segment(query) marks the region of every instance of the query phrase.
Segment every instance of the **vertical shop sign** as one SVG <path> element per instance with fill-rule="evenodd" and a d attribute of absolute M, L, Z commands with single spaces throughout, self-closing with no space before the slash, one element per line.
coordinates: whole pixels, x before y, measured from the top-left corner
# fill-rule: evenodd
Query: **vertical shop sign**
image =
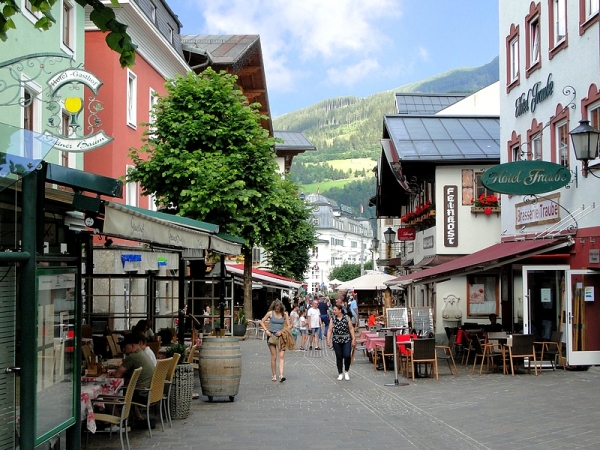
<path fill-rule="evenodd" d="M 443 190 L 444 202 L 444 247 L 458 247 L 458 234 L 457 207 L 456 205 L 458 189 L 456 185 L 451 186 L 444 186 Z"/>

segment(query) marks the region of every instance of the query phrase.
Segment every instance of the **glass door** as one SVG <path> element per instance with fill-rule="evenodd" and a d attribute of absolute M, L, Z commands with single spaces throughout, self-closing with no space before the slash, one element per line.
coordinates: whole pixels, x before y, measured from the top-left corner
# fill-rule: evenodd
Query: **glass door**
<path fill-rule="evenodd" d="M 549 340 L 553 331 L 563 331 L 563 325 L 561 321 L 561 313 L 565 308 L 565 275 L 570 266 L 523 266 L 523 298 L 522 305 L 523 327 L 522 334 L 533 334 L 539 340 Z"/>
<path fill-rule="evenodd" d="M 597 325 L 600 320 L 600 272 L 588 270 L 569 270 L 567 278 L 567 290 L 569 297 L 567 304 L 567 364 L 572 365 L 595 365 L 600 364 L 600 329 Z"/>
<path fill-rule="evenodd" d="M 16 263 L 9 266 L 0 266 L 0 311 L 3 311 L 0 315 L 0 406 L 0 450 L 13 450 L 18 442 L 15 438 L 17 432 L 19 408 L 16 404 L 18 392 L 19 372 L 13 368 L 17 364 L 15 351 L 16 329 L 16 307 L 17 303 L 16 296 L 16 284 L 17 280 L 16 271 Z"/>

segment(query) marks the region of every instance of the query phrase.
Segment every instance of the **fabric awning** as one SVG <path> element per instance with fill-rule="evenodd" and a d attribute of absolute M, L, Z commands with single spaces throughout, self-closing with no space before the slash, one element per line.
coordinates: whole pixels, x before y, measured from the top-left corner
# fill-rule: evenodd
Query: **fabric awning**
<path fill-rule="evenodd" d="M 301 281 L 294 280 L 281 276 L 265 271 L 253 268 L 252 271 L 252 277 L 253 283 L 259 282 L 262 283 L 266 283 L 277 286 L 281 288 L 286 288 L 299 289 L 302 285 Z M 244 272 L 244 268 L 243 264 L 226 264 L 226 270 L 236 276 L 243 277 Z"/>
<path fill-rule="evenodd" d="M 240 238 L 224 235 L 218 235 L 218 225 L 197 221 L 187 218 L 112 202 L 105 202 L 104 224 L 102 234 L 143 242 L 171 248 L 178 248 L 190 250 L 202 250 L 209 249 L 222 253 L 235 255 L 241 253 L 241 245 Z"/>
<path fill-rule="evenodd" d="M 460 276 L 491 269 L 523 259 L 536 254 L 545 253 L 564 247 L 572 245 L 572 239 L 550 239 L 546 240 L 537 240 L 502 242 L 491 246 L 469 255 L 417 272 L 390 280 L 387 285 L 404 285 L 434 282 L 452 276 Z"/>

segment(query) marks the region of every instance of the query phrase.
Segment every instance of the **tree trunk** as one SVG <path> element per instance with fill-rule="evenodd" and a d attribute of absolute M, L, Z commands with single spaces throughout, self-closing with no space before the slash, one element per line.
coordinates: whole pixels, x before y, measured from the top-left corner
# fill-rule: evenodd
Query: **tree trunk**
<path fill-rule="evenodd" d="M 243 247 L 244 263 L 244 308 L 247 318 L 254 318 L 252 307 L 252 249 L 245 246 Z"/>

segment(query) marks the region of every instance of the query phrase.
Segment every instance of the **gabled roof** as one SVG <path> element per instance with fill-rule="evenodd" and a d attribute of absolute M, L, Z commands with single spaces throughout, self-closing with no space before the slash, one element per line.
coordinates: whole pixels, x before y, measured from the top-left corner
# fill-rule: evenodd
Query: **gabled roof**
<path fill-rule="evenodd" d="M 261 103 L 260 114 L 269 116 L 269 119 L 261 121 L 264 128 L 273 136 L 272 124 L 270 117 L 270 109 L 267 92 L 267 87 L 259 35 L 183 35 L 181 39 L 183 52 L 192 70 L 199 73 L 209 66 L 218 72 L 222 70 L 238 76 L 238 84 L 250 103 Z"/>
<path fill-rule="evenodd" d="M 428 114 L 432 115 L 440 111 L 450 105 L 464 98 L 470 94 L 434 94 L 412 93 L 395 93 L 396 101 L 396 110 L 398 114 L 423 115 Z"/>
<path fill-rule="evenodd" d="M 387 134 L 400 162 L 437 162 L 441 164 L 482 162 L 500 159 L 499 117 L 465 116 L 437 116 L 425 115 L 419 116 L 385 115 L 384 120 L 384 136 Z"/>

